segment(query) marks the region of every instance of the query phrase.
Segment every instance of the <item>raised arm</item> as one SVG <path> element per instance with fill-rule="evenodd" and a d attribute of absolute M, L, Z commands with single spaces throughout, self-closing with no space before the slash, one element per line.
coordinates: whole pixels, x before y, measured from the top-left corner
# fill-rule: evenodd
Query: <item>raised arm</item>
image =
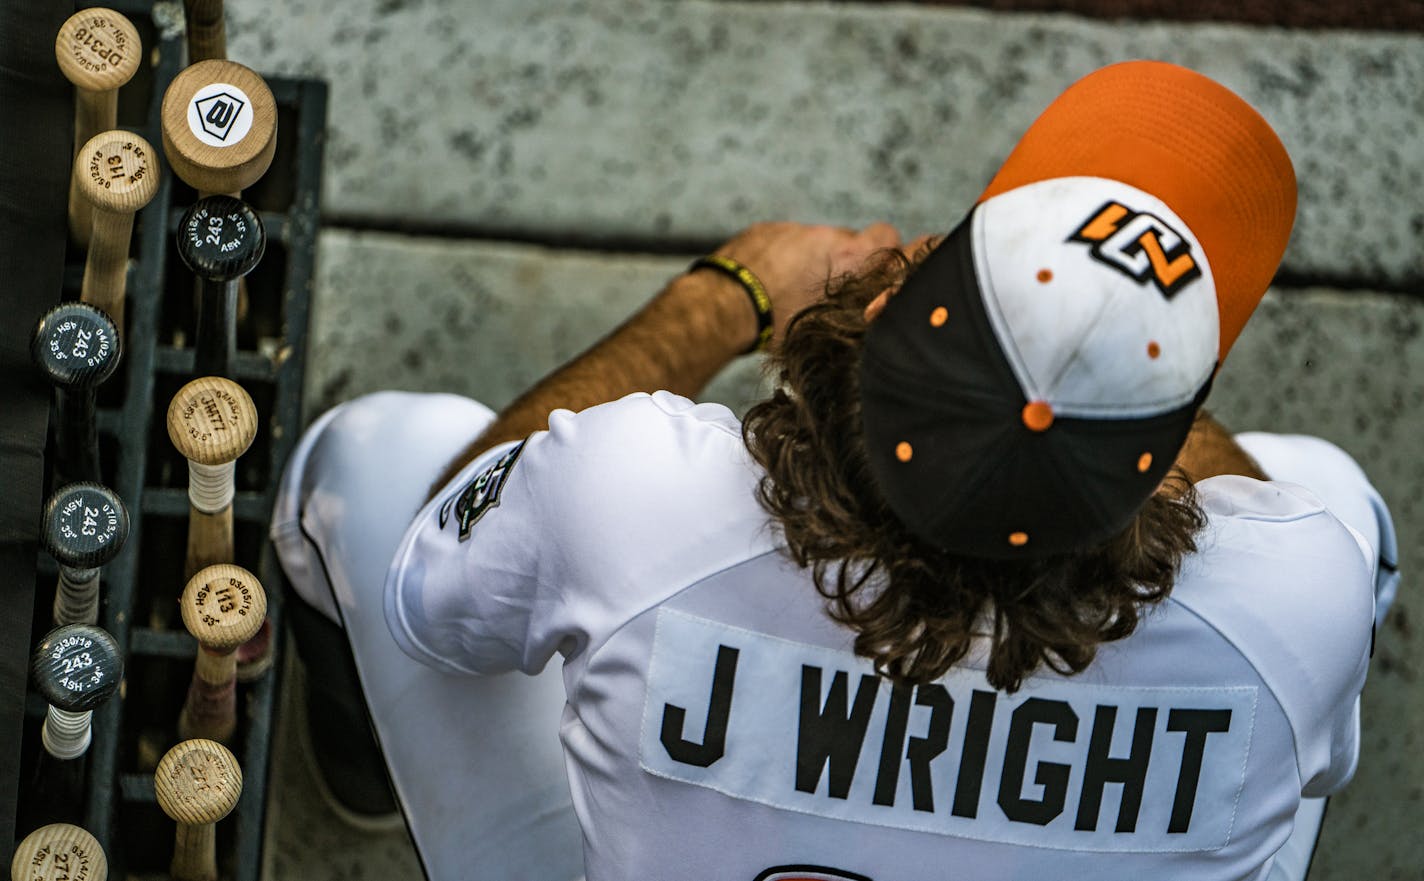
<path fill-rule="evenodd" d="M 438 489 L 481 452 L 502 442 L 520 439 L 547 427 L 548 414 L 557 409 L 580 410 L 640 391 L 668 390 L 690 397 L 696 395 L 716 373 L 757 339 L 757 312 L 747 292 L 729 275 L 708 268 L 678 275 L 644 307 L 599 342 L 534 385 L 501 412 L 498 418 L 445 469 L 433 489 Z M 826 279 L 854 269 L 875 250 L 899 245 L 899 236 L 889 224 L 877 223 L 862 231 L 791 223 L 763 223 L 748 228 L 713 252 L 741 263 L 758 277 L 772 300 L 773 342 L 779 339 L 791 317 L 823 293 Z"/>

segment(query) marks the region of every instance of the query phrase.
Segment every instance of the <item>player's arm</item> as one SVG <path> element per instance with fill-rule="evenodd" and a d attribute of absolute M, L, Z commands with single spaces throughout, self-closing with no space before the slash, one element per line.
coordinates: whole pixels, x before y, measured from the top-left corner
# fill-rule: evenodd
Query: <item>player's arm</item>
<path fill-rule="evenodd" d="M 1177 466 L 1192 483 L 1197 483 L 1210 477 L 1229 474 L 1241 475 L 1261 480 L 1269 479 L 1254 460 L 1237 443 L 1230 433 L 1206 411 L 1202 410 L 1197 417 L 1176 462 Z"/>
<path fill-rule="evenodd" d="M 548 426 L 548 415 L 556 409 L 581 410 L 637 392 L 665 390 L 689 397 L 696 395 L 721 368 L 752 345 L 757 335 L 757 313 L 746 291 L 732 277 L 708 268 L 678 275 L 642 309 L 581 355 L 554 371 L 510 404 L 480 437 L 476 438 L 443 472 L 433 489 L 443 486 L 480 453 L 500 443 L 521 439 Z M 714 252 L 742 263 L 760 279 L 773 303 L 774 339 L 779 338 L 793 314 L 822 294 L 827 277 L 854 269 L 875 250 L 899 244 L 898 233 L 886 223 L 875 224 L 862 231 L 788 223 L 768 223 L 751 226 Z"/>

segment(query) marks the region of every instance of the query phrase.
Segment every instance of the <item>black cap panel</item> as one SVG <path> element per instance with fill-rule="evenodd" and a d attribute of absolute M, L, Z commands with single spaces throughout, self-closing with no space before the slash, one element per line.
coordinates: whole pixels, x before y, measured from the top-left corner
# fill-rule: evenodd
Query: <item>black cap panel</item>
<path fill-rule="evenodd" d="M 862 424 L 873 481 L 903 525 L 929 544 L 960 555 L 994 559 L 1036 558 L 1083 549 L 1113 536 L 1130 522 L 1173 464 L 1210 383 L 1187 406 L 1148 417 L 1127 419 L 1053 417 L 1035 430 L 1026 414 L 1027 401 L 987 316 L 974 265 L 970 220 L 966 220 L 931 254 L 867 330 L 860 372 Z"/>

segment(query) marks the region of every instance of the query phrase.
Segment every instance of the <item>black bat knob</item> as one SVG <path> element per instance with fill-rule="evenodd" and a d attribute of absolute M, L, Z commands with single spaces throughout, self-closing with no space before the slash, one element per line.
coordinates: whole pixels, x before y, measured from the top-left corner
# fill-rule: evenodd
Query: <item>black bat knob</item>
<path fill-rule="evenodd" d="M 119 338 L 113 323 L 104 312 L 86 303 L 68 302 L 53 308 L 40 319 L 31 337 L 31 355 L 53 384 L 67 389 L 92 388 L 106 380 L 114 371 L 119 363 L 121 351 Z"/>
<path fill-rule="evenodd" d="M 90 624 L 70 624 L 56 628 L 45 635 L 36 648 L 31 663 L 31 675 L 37 689 L 50 704 L 62 710 L 77 712 L 92 710 L 108 699 L 119 686 L 123 672 L 123 662 L 119 647 L 111 635 L 101 628 Z"/>
<path fill-rule="evenodd" d="M 129 519 L 125 506 L 117 494 L 103 485 L 91 481 L 68 484 L 50 496 L 43 513 L 42 534 L 46 549 L 60 564 L 74 568 L 92 569 L 104 565 L 120 552 L 128 535 Z"/>
<path fill-rule="evenodd" d="M 199 277 L 214 282 L 232 281 L 247 274 L 260 262 L 265 250 L 265 232 L 259 217 L 251 207 L 241 200 L 227 195 L 214 195 L 200 199 L 187 210 L 180 220 L 177 239 L 178 252 L 185 265 Z"/>

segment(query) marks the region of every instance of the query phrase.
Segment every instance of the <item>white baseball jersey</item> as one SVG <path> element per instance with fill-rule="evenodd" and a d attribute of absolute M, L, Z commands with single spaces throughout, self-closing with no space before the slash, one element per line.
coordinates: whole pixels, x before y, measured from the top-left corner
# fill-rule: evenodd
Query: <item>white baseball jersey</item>
<path fill-rule="evenodd" d="M 1042 671 L 1011 696 L 986 685 L 981 651 L 933 685 L 893 688 L 851 651 L 852 633 L 828 620 L 808 575 L 781 554 L 777 531 L 753 495 L 761 474 L 742 445 L 739 424 L 726 408 L 657 392 L 550 418 L 550 430 L 488 452 L 420 512 L 395 554 L 385 588 L 386 618 L 396 642 L 414 658 L 446 674 L 535 673 L 560 654 L 567 701 L 560 726 L 589 881 L 806 878 L 1263 879 L 1303 797 L 1329 794 L 1350 779 L 1358 752 L 1358 698 L 1371 649 L 1376 565 L 1389 522 L 1363 475 L 1337 450 L 1333 492 L 1382 519 L 1370 536 L 1348 528 L 1308 491 L 1296 485 L 1223 475 L 1197 485 L 1209 521 L 1169 600 L 1150 610 L 1132 637 L 1104 645 L 1088 671 L 1069 678 Z"/>

